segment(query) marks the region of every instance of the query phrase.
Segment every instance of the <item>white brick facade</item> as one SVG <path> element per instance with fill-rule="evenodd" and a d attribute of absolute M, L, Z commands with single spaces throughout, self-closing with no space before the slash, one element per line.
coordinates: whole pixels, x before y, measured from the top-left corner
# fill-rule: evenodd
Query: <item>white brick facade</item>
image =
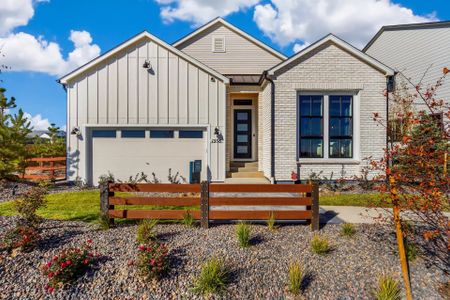
<path fill-rule="evenodd" d="M 385 74 L 331 42 L 323 45 L 288 65 L 277 71 L 274 76 L 275 88 L 275 181 L 286 181 L 291 180 L 291 171 L 297 171 L 298 156 L 297 151 L 297 97 L 300 92 L 353 92 L 358 94 L 354 101 L 359 101 L 359 118 L 354 124 L 359 124 L 359 128 L 360 142 L 354 148 L 357 152 L 354 159 L 315 159 L 311 159 L 307 162 L 301 160 L 300 175 L 301 179 L 307 179 L 312 172 L 322 172 L 321 176 L 330 177 L 333 171 L 333 179 L 337 179 L 342 175 L 347 178 L 358 176 L 364 163 L 363 159 L 370 156 L 375 159 L 382 157 L 386 139 L 385 129 L 373 122 L 373 113 L 378 112 L 384 119 L 386 114 L 386 103 L 383 94 L 386 87 L 386 79 Z M 267 144 L 270 148 L 270 140 L 264 138 L 262 153 L 264 158 L 260 158 L 265 174 L 270 173 L 270 152 L 265 148 Z M 264 96 L 263 117 L 268 119 L 268 123 L 263 123 L 270 126 L 270 83 L 264 91 L 265 95 L 269 90 L 269 96 Z M 268 105 L 269 112 L 265 111 Z"/>

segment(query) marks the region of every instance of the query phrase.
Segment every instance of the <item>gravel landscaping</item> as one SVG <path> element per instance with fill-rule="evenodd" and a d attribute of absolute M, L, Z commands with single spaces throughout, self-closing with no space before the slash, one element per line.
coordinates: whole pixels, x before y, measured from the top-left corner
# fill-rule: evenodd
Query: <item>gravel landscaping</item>
<path fill-rule="evenodd" d="M 206 258 L 213 256 L 223 258 L 232 271 L 231 282 L 224 293 L 212 298 L 229 299 L 275 299 L 292 298 L 286 291 L 287 269 L 289 262 L 295 259 L 303 262 L 308 271 L 304 294 L 306 299 L 369 299 L 378 275 L 384 271 L 391 272 L 400 280 L 400 268 L 394 252 L 394 235 L 379 225 L 359 225 L 355 236 L 350 239 L 339 235 L 340 226 L 326 225 L 321 232 L 329 238 L 333 248 L 332 252 L 324 256 L 310 253 L 309 242 L 313 234 L 306 225 L 283 226 L 271 233 L 264 225 L 254 225 L 252 245 L 246 249 L 240 248 L 236 238 L 234 225 L 216 225 L 207 230 L 172 224 L 156 225 L 157 236 L 169 246 L 172 269 L 160 282 L 145 282 L 139 278 L 132 263 L 138 251 L 136 241 L 136 225 L 124 225 L 105 231 L 98 231 L 96 226 L 81 222 L 57 221 L 47 220 L 42 225 L 42 241 L 32 253 L 22 253 L 14 257 L 6 256 L 4 252 L 0 258 L 0 299 L 189 299 L 202 298 L 191 291 L 194 279 Z M 94 247 L 102 256 L 97 266 L 72 285 L 62 290 L 58 290 L 51 294 L 45 291 L 46 280 L 41 274 L 39 267 L 64 247 L 78 246 L 88 239 L 92 239 Z M 438 293 L 438 283 L 448 279 L 437 270 L 427 269 L 420 259 L 411 264 L 413 290 L 416 299 L 443 299 Z M 15 222 L 13 217 L 0 217 L 0 235 Z"/>

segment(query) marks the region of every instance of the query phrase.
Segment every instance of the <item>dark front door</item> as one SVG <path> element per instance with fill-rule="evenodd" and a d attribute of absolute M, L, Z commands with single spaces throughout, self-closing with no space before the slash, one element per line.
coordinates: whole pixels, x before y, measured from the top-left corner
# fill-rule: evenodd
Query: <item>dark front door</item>
<path fill-rule="evenodd" d="M 234 112 L 234 158 L 247 159 L 251 159 L 252 153 L 252 130 L 251 126 L 252 122 L 251 118 L 252 114 L 252 109 L 235 109 Z"/>

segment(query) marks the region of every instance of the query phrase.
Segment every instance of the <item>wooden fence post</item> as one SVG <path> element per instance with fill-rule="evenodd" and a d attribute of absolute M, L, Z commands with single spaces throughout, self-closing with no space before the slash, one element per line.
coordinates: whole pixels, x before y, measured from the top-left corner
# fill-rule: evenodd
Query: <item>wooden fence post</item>
<path fill-rule="evenodd" d="M 114 219 L 109 217 L 109 211 L 110 209 L 114 209 L 114 205 L 110 205 L 109 202 L 109 198 L 110 196 L 114 196 L 114 192 L 110 192 L 109 189 L 109 182 L 105 182 L 107 183 L 102 183 L 100 186 L 100 199 L 101 215 L 107 219 L 108 220 L 110 225 L 114 225 Z"/>
<path fill-rule="evenodd" d="M 316 231 L 320 229 L 319 210 L 319 188 L 317 184 L 313 184 L 312 189 L 312 203 L 311 210 L 312 214 L 311 219 L 311 230 Z"/>
<path fill-rule="evenodd" d="M 205 229 L 209 228 L 209 182 L 207 181 L 202 181 L 201 184 L 201 203 L 200 207 L 201 211 L 201 227 Z"/>

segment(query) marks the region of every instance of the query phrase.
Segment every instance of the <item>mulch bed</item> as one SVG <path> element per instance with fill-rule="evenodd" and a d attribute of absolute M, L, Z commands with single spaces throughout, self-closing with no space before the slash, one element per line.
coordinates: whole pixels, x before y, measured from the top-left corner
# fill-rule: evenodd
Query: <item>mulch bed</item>
<path fill-rule="evenodd" d="M 224 259 L 231 269 L 231 281 L 223 294 L 212 297 L 218 299 L 276 299 L 291 298 L 286 291 L 287 269 L 290 261 L 298 260 L 306 266 L 308 273 L 304 294 L 306 299 L 370 299 L 379 274 L 383 272 L 393 273 L 397 279 L 401 281 L 400 266 L 395 252 L 395 237 L 391 231 L 380 225 L 359 225 L 355 236 L 351 238 L 340 237 L 338 225 L 327 225 L 320 231 L 330 239 L 333 250 L 325 256 L 313 255 L 308 246 L 313 234 L 306 225 L 285 225 L 272 232 L 262 225 L 253 225 L 252 247 L 245 249 L 240 248 L 236 238 L 234 225 L 216 225 L 207 230 L 174 224 L 157 224 L 156 231 L 159 239 L 167 243 L 170 250 L 171 270 L 160 282 L 145 282 L 137 275 L 136 268 L 129 264 L 137 255 L 136 225 L 122 225 L 106 231 L 98 231 L 96 226 L 81 222 L 53 221 L 47 220 L 42 225 L 42 241 L 33 252 L 20 254 L 14 258 L 4 255 L 0 262 L 0 299 L 197 299 L 203 298 L 191 292 L 193 281 L 205 259 L 216 256 Z M 44 288 L 46 281 L 38 267 L 64 247 L 77 246 L 88 239 L 92 239 L 94 248 L 103 255 L 98 266 L 67 288 L 49 294 Z M 415 299 L 442 299 L 438 292 L 439 283 L 448 280 L 439 270 L 428 267 L 419 259 L 411 264 L 413 290 Z M 12 217 L 0 217 L 0 235 L 15 222 Z"/>

